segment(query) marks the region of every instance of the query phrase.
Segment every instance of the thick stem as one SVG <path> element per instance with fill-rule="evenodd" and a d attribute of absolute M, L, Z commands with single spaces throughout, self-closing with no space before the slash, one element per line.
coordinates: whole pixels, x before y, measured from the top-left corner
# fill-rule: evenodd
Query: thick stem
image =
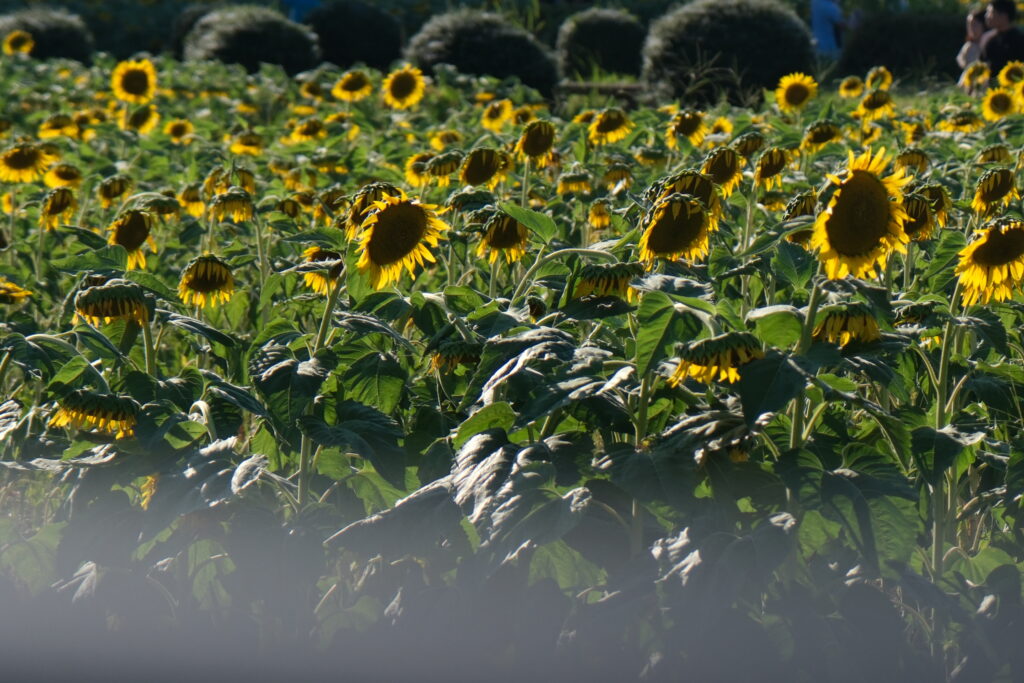
<path fill-rule="evenodd" d="M 156 351 L 153 339 L 151 327 L 151 322 L 142 323 L 143 346 L 145 362 L 147 374 L 154 378 L 157 376 Z"/>
<path fill-rule="evenodd" d="M 43 263 L 46 256 L 44 251 L 45 247 L 45 238 L 46 230 L 41 224 L 38 229 L 37 245 L 35 263 L 35 278 L 37 282 L 42 282 Z"/>
<path fill-rule="evenodd" d="M 254 216 L 253 222 L 255 229 L 257 240 L 257 245 L 260 273 L 260 283 L 261 289 L 264 286 L 269 273 L 269 265 L 264 233 L 262 223 Z"/>
<path fill-rule="evenodd" d="M 935 395 L 935 430 L 945 428 L 948 417 L 947 408 L 947 390 L 950 359 L 954 343 L 956 318 L 961 291 L 961 282 L 958 278 L 950 304 L 950 317 L 944 329 Z M 946 517 L 949 510 L 947 496 L 951 482 L 947 472 L 940 473 L 932 472 L 935 480 L 931 493 L 933 523 L 932 536 L 932 565 L 933 579 L 937 580 L 943 573 L 944 558 L 943 551 L 946 532 Z"/>
<path fill-rule="evenodd" d="M 820 283 L 816 281 L 812 290 L 799 342 L 794 353 L 798 355 L 805 353 L 811 345 L 817 312 L 822 298 L 822 291 Z M 805 392 L 802 388 L 794 402 L 789 448 L 798 448 L 805 442 L 804 425 L 805 403 L 806 397 Z"/>
<path fill-rule="evenodd" d="M 2 390 L 3 386 L 3 381 L 9 366 L 13 357 L 13 350 L 8 350 L 0 361 L 0 395 L 4 395 Z"/>
<path fill-rule="evenodd" d="M 527 156 L 525 161 L 521 184 L 522 191 L 521 198 L 521 206 L 524 208 L 529 208 L 529 178 L 531 166 L 531 159 Z"/>
<path fill-rule="evenodd" d="M 583 255 L 604 258 L 613 261 L 618 261 L 617 257 L 610 253 L 605 251 L 591 249 L 573 248 L 566 248 L 551 253 L 543 257 L 543 250 L 538 254 L 538 258 L 526 273 L 515 291 L 511 300 L 513 306 L 527 292 L 532 282 L 532 278 L 541 267 L 547 263 L 559 257 L 571 254 Z"/>
<path fill-rule="evenodd" d="M 496 296 L 497 292 L 497 279 L 499 267 L 499 259 L 495 258 L 490 264 L 490 268 L 488 288 L 488 297 L 493 300 Z"/>

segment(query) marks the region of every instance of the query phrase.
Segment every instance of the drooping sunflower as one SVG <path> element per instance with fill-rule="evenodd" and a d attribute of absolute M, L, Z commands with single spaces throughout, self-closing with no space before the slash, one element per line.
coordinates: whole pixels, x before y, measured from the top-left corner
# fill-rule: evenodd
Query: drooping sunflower
<path fill-rule="evenodd" d="M 558 178 L 556 190 L 559 195 L 582 195 L 589 194 L 592 190 L 591 177 L 583 167 L 575 163 L 573 167 L 569 172 L 561 174 Z"/>
<path fill-rule="evenodd" d="M 552 157 L 552 150 L 557 130 L 552 122 L 545 120 L 536 120 L 527 124 L 516 143 L 515 150 L 519 155 L 533 161 L 539 166 L 545 166 Z"/>
<path fill-rule="evenodd" d="M 176 145 L 187 145 L 191 144 L 195 128 L 191 121 L 184 119 L 173 119 L 165 124 L 163 131 L 164 134 L 170 137 L 172 143 Z"/>
<path fill-rule="evenodd" d="M 186 185 L 178 194 L 177 198 L 179 202 L 184 208 L 186 213 L 196 218 L 201 218 L 205 211 L 205 205 L 202 198 L 201 184 L 197 182 Z"/>
<path fill-rule="evenodd" d="M 608 108 L 598 113 L 588 126 L 588 139 L 592 145 L 598 146 L 617 142 L 625 138 L 635 125 L 621 108 Z"/>
<path fill-rule="evenodd" d="M 634 154 L 634 159 L 643 166 L 652 167 L 661 167 L 665 165 L 669 158 L 668 153 L 664 148 L 649 146 L 645 146 L 636 150 Z"/>
<path fill-rule="evenodd" d="M 939 129 L 947 132 L 970 133 L 977 131 L 984 127 L 984 120 L 976 112 L 969 110 L 963 110 L 954 113 L 941 120 L 938 124 Z"/>
<path fill-rule="evenodd" d="M 62 221 L 69 221 L 79 207 L 73 191 L 70 187 L 56 187 L 47 192 L 40 207 L 39 223 L 41 229 L 50 230 L 55 230 Z"/>
<path fill-rule="evenodd" d="M 16 145 L 5 150 L 0 156 L 0 181 L 12 183 L 33 182 L 39 178 L 54 159 L 39 146 L 25 143 Z"/>
<path fill-rule="evenodd" d="M 764 151 L 759 158 L 755 170 L 754 179 L 756 187 L 769 190 L 776 186 L 782 187 L 782 174 L 791 159 L 788 150 L 778 147 L 772 147 Z"/>
<path fill-rule="evenodd" d="M 925 196 L 930 202 L 935 222 L 940 227 L 944 227 L 948 220 L 949 213 L 952 208 L 952 201 L 945 187 L 936 183 L 932 183 L 915 188 L 915 192 Z"/>
<path fill-rule="evenodd" d="M 47 424 L 51 427 L 66 427 L 88 431 L 94 431 L 111 436 L 115 439 L 132 438 L 140 409 L 132 397 L 101 393 L 85 389 L 78 389 L 72 391 L 60 399 L 58 409 Z"/>
<path fill-rule="evenodd" d="M 584 109 L 574 116 L 571 123 L 577 123 L 589 126 L 598 112 L 594 109 Z"/>
<path fill-rule="evenodd" d="M 864 122 L 869 122 L 893 116 L 895 112 L 895 109 L 892 96 L 888 90 L 880 89 L 875 89 L 867 93 L 861 100 L 858 107 L 853 114 L 858 117 Z"/>
<path fill-rule="evenodd" d="M 317 194 L 316 201 L 312 209 L 314 224 L 318 221 L 330 219 L 339 215 L 347 204 L 349 199 L 348 194 L 341 185 L 334 185 L 324 190 Z"/>
<path fill-rule="evenodd" d="M 119 127 L 123 130 L 136 132 L 140 135 L 147 135 L 156 128 L 159 123 L 161 116 L 154 105 L 149 104 L 133 109 L 127 107 L 122 110 L 118 123 Z"/>
<path fill-rule="evenodd" d="M 722 117 L 717 117 L 710 127 L 708 134 L 713 137 L 719 137 L 726 138 L 731 135 L 734 129 L 733 123 L 728 118 Z"/>
<path fill-rule="evenodd" d="M 147 242 L 151 251 L 155 253 L 157 249 L 156 243 L 152 235 L 153 217 L 149 212 L 137 209 L 130 209 L 120 214 L 108 227 L 110 234 L 108 243 L 112 245 L 116 244 L 124 247 L 128 253 L 127 270 L 146 268 L 146 258 L 142 248 Z"/>
<path fill-rule="evenodd" d="M 331 283 L 336 281 L 340 275 L 344 260 L 344 255 L 339 252 L 317 246 L 311 246 L 302 252 L 306 263 L 324 263 L 324 268 L 304 272 L 304 283 L 318 294 L 328 295 Z"/>
<path fill-rule="evenodd" d="M 10 56 L 17 54 L 30 54 L 35 45 L 35 41 L 30 33 L 23 30 L 13 30 L 4 37 L 2 46 L 3 54 Z"/>
<path fill-rule="evenodd" d="M 968 90 L 975 90 L 988 84 L 991 78 L 991 72 L 986 62 L 977 61 L 968 65 L 961 74 L 958 84 Z"/>
<path fill-rule="evenodd" d="M 324 90 L 322 85 L 314 77 L 301 83 L 299 90 L 299 93 L 301 97 L 312 100 L 319 101 L 323 100 L 324 96 Z"/>
<path fill-rule="evenodd" d="M 829 143 L 841 140 L 842 136 L 842 132 L 839 126 L 834 122 L 827 120 L 822 120 L 810 124 L 805 130 L 804 136 L 800 147 L 810 152 L 816 152 Z"/>
<path fill-rule="evenodd" d="M 459 143 L 463 141 L 463 136 L 459 131 L 452 129 L 446 129 L 435 132 L 431 135 L 429 139 L 431 147 L 440 152 L 446 148 Z"/>
<path fill-rule="evenodd" d="M 183 271 L 178 286 L 179 297 L 187 305 L 195 304 L 200 307 L 215 306 L 230 299 L 234 292 L 234 279 L 229 265 L 215 256 L 207 254 L 192 260 Z"/>
<path fill-rule="evenodd" d="M 1019 82 L 1024 81 L 1024 62 L 1017 60 L 1011 60 L 1004 65 L 997 76 L 998 81 L 1001 86 L 1010 87 L 1014 84 Z"/>
<path fill-rule="evenodd" d="M 1021 219 L 1005 217 L 991 220 L 980 230 L 975 231 L 975 239 L 960 251 L 956 273 L 959 277 L 964 305 L 1009 300 L 1024 284 L 1024 223 Z"/>
<path fill-rule="evenodd" d="M 18 303 L 32 295 L 32 292 L 8 280 L 4 277 L 0 275 L 0 304 L 14 304 Z"/>
<path fill-rule="evenodd" d="M 358 102 L 372 94 L 373 86 L 371 79 L 364 71 L 356 69 L 348 71 L 341 76 L 334 84 L 331 91 L 332 96 L 339 100 L 347 102 Z"/>
<path fill-rule="evenodd" d="M 484 185 L 493 189 L 507 174 L 511 169 L 510 157 L 503 151 L 487 148 L 475 148 L 464 158 L 460 172 L 460 181 L 465 185 Z"/>
<path fill-rule="evenodd" d="M 897 124 L 903 132 L 904 143 L 908 145 L 914 145 L 919 143 L 924 139 L 928 132 L 928 128 L 925 122 L 919 121 L 898 121 Z"/>
<path fill-rule="evenodd" d="M 108 324 L 117 320 L 129 320 L 143 326 L 153 319 L 155 304 L 151 298 L 146 296 L 145 291 L 136 283 L 121 279 L 112 279 L 97 285 L 87 287 L 76 293 L 74 301 L 75 314 L 73 322 L 83 319 L 93 325 Z"/>
<path fill-rule="evenodd" d="M 422 152 L 411 155 L 406 161 L 404 169 L 406 182 L 413 187 L 422 187 L 430 183 L 431 177 L 427 170 L 427 165 L 435 155 L 431 152 Z"/>
<path fill-rule="evenodd" d="M 936 222 L 932 208 L 932 203 L 927 196 L 917 193 L 905 194 L 904 201 L 904 207 L 907 213 L 907 218 L 903 225 L 904 231 L 911 241 L 921 241 L 929 239 L 934 231 Z"/>
<path fill-rule="evenodd" d="M 83 179 L 83 174 L 78 168 L 70 164 L 60 163 L 50 167 L 45 174 L 43 179 L 46 186 L 51 188 L 62 187 L 78 188 L 81 184 Z"/>
<path fill-rule="evenodd" d="M 385 104 L 391 108 L 401 110 L 408 109 L 416 105 L 423 98 L 425 91 L 425 81 L 420 69 L 407 65 L 388 74 L 383 85 L 383 92 Z"/>
<path fill-rule="evenodd" d="M 782 77 L 775 91 L 776 103 L 781 111 L 788 114 L 795 113 L 804 108 L 817 94 L 818 84 L 811 76 L 801 73 L 792 73 Z"/>
<path fill-rule="evenodd" d="M 611 216 L 607 200 L 600 199 L 591 203 L 588 209 L 588 222 L 590 226 L 596 230 L 599 230 L 609 226 L 611 222 Z"/>
<path fill-rule="evenodd" d="M 372 286 L 376 289 L 382 289 L 392 282 L 397 282 L 404 267 L 414 276 L 416 266 L 436 261 L 429 247 L 436 247 L 444 231 L 450 227 L 437 217 L 436 206 L 423 203 L 400 194 L 396 196 L 384 195 L 381 200 L 373 202 L 373 208 L 363 223 L 358 250 L 359 256 L 357 267 L 360 271 L 369 275 Z"/>
<path fill-rule="evenodd" d="M 235 136 L 230 140 L 229 151 L 233 154 L 240 155 L 257 156 L 262 155 L 264 143 L 261 136 L 252 132 L 247 132 Z"/>
<path fill-rule="evenodd" d="M 680 358 L 679 363 L 668 382 L 672 386 L 678 386 L 690 378 L 702 383 L 709 384 L 716 381 L 734 383 L 742 379 L 739 370 L 748 363 L 761 358 L 765 355 L 757 338 L 747 332 L 728 332 L 720 335 L 685 344 L 679 347 L 678 352 Z"/>
<path fill-rule="evenodd" d="M 759 151 L 763 148 L 767 141 L 764 135 L 757 131 L 750 131 L 741 135 L 734 139 L 731 145 L 740 155 L 749 160 Z"/>
<path fill-rule="evenodd" d="M 686 170 L 672 175 L 653 184 L 645 193 L 645 197 L 654 205 L 660 200 L 674 194 L 689 195 L 698 199 L 708 214 L 708 230 L 713 231 L 717 229 L 719 221 L 724 212 L 720 196 L 713 180 L 710 176 L 693 170 Z"/>
<path fill-rule="evenodd" d="M 918 173 L 924 173 L 930 164 L 930 160 L 926 152 L 918 148 L 913 147 L 909 147 L 900 152 L 895 158 L 893 162 L 894 168 L 906 170 L 912 170 Z"/>
<path fill-rule="evenodd" d="M 61 136 L 75 138 L 79 136 L 80 129 L 73 117 L 65 114 L 55 114 L 48 117 L 40 124 L 37 130 L 37 134 L 40 139 L 49 139 Z"/>
<path fill-rule="evenodd" d="M 97 189 L 97 194 L 102 208 L 109 208 L 131 190 L 134 182 L 128 177 L 121 174 L 116 174 L 101 181 Z"/>
<path fill-rule="evenodd" d="M 824 264 L 827 276 L 833 280 L 851 275 L 855 277 L 874 277 L 877 268 L 883 266 L 893 250 L 903 252 L 908 238 L 903 229 L 907 214 L 902 204 L 903 188 L 910 180 L 900 169 L 885 178 L 881 177 L 889 161 L 882 147 L 874 156 L 869 149 L 858 158 L 850 151 L 845 177 L 829 175 L 829 179 L 836 187 L 827 207 L 816 219 L 809 247 L 819 250 L 819 258 Z"/>
<path fill-rule="evenodd" d="M 711 178 L 721 189 L 723 198 L 728 198 L 742 180 L 742 168 L 739 154 L 730 147 L 717 147 L 707 155 L 700 171 Z"/>
<path fill-rule="evenodd" d="M 634 181 L 633 175 L 630 166 L 623 161 L 614 161 L 609 164 L 602 177 L 601 182 L 610 193 L 615 194 L 632 186 Z"/>
<path fill-rule="evenodd" d="M 994 168 L 985 172 L 978 181 L 971 206 L 974 211 L 983 218 L 990 215 L 1000 208 L 1008 205 L 1015 199 L 1020 199 L 1020 195 L 1016 186 L 1014 174 L 1010 168 Z"/>
<path fill-rule="evenodd" d="M 691 109 L 686 109 L 675 114 L 669 122 L 666 131 L 666 143 L 669 148 L 674 150 L 678 148 L 678 138 L 686 137 L 692 146 L 697 147 L 702 144 L 707 133 L 707 128 L 705 124 L 703 115 L 698 111 Z"/>
<path fill-rule="evenodd" d="M 871 123 L 862 126 L 858 126 L 852 137 L 857 140 L 862 147 L 867 147 L 881 138 L 882 132 L 882 127 L 876 124 Z"/>
<path fill-rule="evenodd" d="M 581 269 L 575 283 L 572 294 L 573 298 L 580 298 L 586 296 L 614 296 L 632 302 L 637 296 L 637 290 L 630 286 L 631 281 L 643 275 L 644 271 L 643 263 L 632 263 L 598 264 L 588 264 Z"/>
<path fill-rule="evenodd" d="M 475 342 L 458 339 L 441 342 L 431 357 L 431 371 L 438 372 L 454 372 L 461 364 L 474 369 L 479 363 L 483 349 L 483 344 Z"/>
<path fill-rule="evenodd" d="M 711 223 L 708 211 L 698 198 L 687 194 L 675 193 L 659 200 L 649 211 L 642 224 L 642 232 L 639 244 L 639 258 L 650 268 L 660 259 L 675 260 L 681 257 L 694 262 L 708 253 L 709 237 Z"/>
<path fill-rule="evenodd" d="M 870 343 L 881 339 L 881 332 L 876 318 L 865 304 L 857 302 L 826 306 L 819 311 L 813 334 L 813 340 L 829 342 L 844 347 L 854 342 Z"/>
<path fill-rule="evenodd" d="M 233 186 L 226 191 L 214 196 L 208 208 L 211 219 L 222 221 L 228 216 L 236 223 L 252 220 L 255 213 L 255 208 L 250 194 L 243 187 Z"/>
<path fill-rule="evenodd" d="M 498 134 L 511 119 L 514 106 L 510 99 L 502 99 L 489 102 L 484 108 L 481 118 L 481 125 L 486 129 Z"/>
<path fill-rule="evenodd" d="M 147 59 L 140 60 L 130 60 L 119 62 L 112 73 L 111 82 L 111 87 L 115 97 L 119 100 L 132 104 L 145 104 L 152 100 L 157 90 L 157 75 L 155 67 L 151 61 Z"/>
<path fill-rule="evenodd" d="M 477 256 L 482 258 L 486 256 L 489 263 L 495 263 L 498 259 L 502 255 L 507 263 L 513 263 L 524 256 L 529 242 L 529 229 L 507 214 L 499 211 L 494 213 L 483 227 L 485 231 L 477 248 Z"/>
<path fill-rule="evenodd" d="M 449 185 L 451 175 L 458 171 L 463 160 L 463 156 L 461 152 L 457 151 L 446 152 L 432 157 L 426 164 L 426 173 L 436 182 L 439 187 L 445 187 Z"/>
<path fill-rule="evenodd" d="M 1017 112 L 1017 103 L 1011 92 L 1005 87 L 989 89 L 985 95 L 982 102 L 982 114 L 985 119 L 989 121 L 997 121 Z"/>
<path fill-rule="evenodd" d="M 893 82 L 893 74 L 884 66 L 875 66 L 866 74 L 865 83 L 867 88 L 873 90 L 889 90 Z"/>
<path fill-rule="evenodd" d="M 984 148 L 979 152 L 975 158 L 975 163 L 979 165 L 996 164 L 1009 164 L 1013 162 L 1013 157 L 1008 147 L 1003 144 L 994 144 Z"/>
<path fill-rule="evenodd" d="M 857 76 L 848 76 L 841 81 L 838 90 L 840 96 L 844 98 L 856 98 L 862 96 L 864 89 L 864 82 Z"/>

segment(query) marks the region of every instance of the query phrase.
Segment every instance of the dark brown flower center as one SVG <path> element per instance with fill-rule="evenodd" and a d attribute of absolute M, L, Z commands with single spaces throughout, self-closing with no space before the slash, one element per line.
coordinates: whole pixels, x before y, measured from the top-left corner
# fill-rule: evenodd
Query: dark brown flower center
<path fill-rule="evenodd" d="M 140 96 L 144 95 L 148 92 L 150 85 L 149 75 L 146 71 L 139 69 L 129 69 L 121 76 L 121 86 L 124 91 L 132 95 Z"/>
<path fill-rule="evenodd" d="M 826 223 L 826 231 L 831 247 L 842 256 L 855 256 L 865 254 L 877 247 L 888 231 L 891 210 L 887 190 L 881 180 L 871 173 L 863 170 L 854 170 L 838 192 L 831 213 Z"/>
<path fill-rule="evenodd" d="M 391 79 L 389 86 L 390 93 L 393 98 L 400 101 L 409 98 L 415 91 L 419 82 L 416 75 L 410 72 L 400 72 Z"/>
<path fill-rule="evenodd" d="M 682 252 L 692 247 L 700 238 L 707 222 L 703 210 L 691 210 L 683 201 L 668 201 L 655 214 L 655 219 L 649 229 L 647 244 L 648 249 L 655 254 L 664 255 Z"/>
<path fill-rule="evenodd" d="M 130 252 L 138 250 L 150 235 L 149 221 L 143 212 L 133 210 L 124 215 L 115 227 L 114 238 L 115 243 L 123 247 Z"/>
<path fill-rule="evenodd" d="M 372 226 L 372 235 L 367 246 L 370 261 L 378 266 L 389 265 L 400 261 L 412 252 L 420 242 L 427 230 L 428 218 L 426 211 L 420 206 L 407 202 L 401 202 L 397 204 L 390 204 L 378 213 L 378 222 Z"/>
<path fill-rule="evenodd" d="M 971 258 L 975 264 L 986 267 L 1002 266 L 1024 256 L 1024 227 L 1010 227 L 1001 231 L 997 226 L 989 230 L 982 244 L 974 251 Z"/>
<path fill-rule="evenodd" d="M 465 162 L 462 173 L 464 182 L 473 185 L 481 185 L 490 181 L 501 168 L 501 158 L 495 150 L 489 149 L 479 149 L 470 153 Z"/>

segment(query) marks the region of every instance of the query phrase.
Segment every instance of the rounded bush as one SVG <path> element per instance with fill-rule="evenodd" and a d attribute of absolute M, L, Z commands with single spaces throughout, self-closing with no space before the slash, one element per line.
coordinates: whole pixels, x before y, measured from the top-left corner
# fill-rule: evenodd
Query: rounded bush
<path fill-rule="evenodd" d="M 41 59 L 52 58 L 65 58 L 86 62 L 90 60 L 94 47 L 94 40 L 91 32 L 79 16 L 60 10 L 40 8 L 14 12 L 9 14 L 0 15 L 0 40 L 12 31 L 22 30 L 31 34 L 35 43 L 31 56 Z"/>
<path fill-rule="evenodd" d="M 290 75 L 314 67 L 319 61 L 319 50 L 316 35 L 307 27 L 290 21 L 274 10 L 255 6 L 234 6 L 213 11 L 200 18 L 186 37 L 184 43 L 184 58 L 189 61 L 212 60 L 240 64 L 251 73 L 257 71 L 261 63 L 280 65 Z"/>
<path fill-rule="evenodd" d="M 309 13 L 305 21 L 318 36 L 323 59 L 340 67 L 347 68 L 359 62 L 385 71 L 393 62 L 401 57 L 402 31 L 398 20 L 387 12 L 358 0 L 339 0 L 324 3 Z"/>
<path fill-rule="evenodd" d="M 170 50 L 175 57 L 179 59 L 183 58 L 185 39 L 199 20 L 217 8 L 217 6 L 208 4 L 194 4 L 188 6 L 178 14 L 175 19 L 170 39 Z"/>
<path fill-rule="evenodd" d="M 862 75 L 873 66 L 884 65 L 897 76 L 916 75 L 941 75 L 955 80 L 961 72 L 954 58 L 963 41 L 964 21 L 960 13 L 916 12 L 912 13 L 882 13 L 868 16 L 847 39 L 837 69 L 837 75 L 844 76 L 850 74 Z"/>
<path fill-rule="evenodd" d="M 571 15 L 562 23 L 558 33 L 556 47 L 560 71 L 564 77 L 589 77 L 595 68 L 603 72 L 639 76 L 642 64 L 642 52 L 645 35 L 644 26 L 632 15 L 622 10 L 593 8 Z"/>
<path fill-rule="evenodd" d="M 536 89 L 546 96 L 551 95 L 557 82 L 557 69 L 553 58 L 548 51 L 535 37 L 496 14 L 474 10 L 460 10 L 432 17 L 411 40 L 406 50 L 406 58 L 425 69 L 432 69 L 439 64 L 450 64 L 463 73 L 478 75 L 489 75 L 500 78 L 517 77 L 525 84 Z"/>
<path fill-rule="evenodd" d="M 712 102 L 724 94 L 733 102 L 742 103 L 759 97 L 763 88 L 774 88 L 781 77 L 792 72 L 811 72 L 815 63 L 810 34 L 805 24 L 789 9 L 775 0 L 697 0 L 666 14 L 652 24 L 644 46 L 643 78 L 653 93 L 662 97 Z"/>

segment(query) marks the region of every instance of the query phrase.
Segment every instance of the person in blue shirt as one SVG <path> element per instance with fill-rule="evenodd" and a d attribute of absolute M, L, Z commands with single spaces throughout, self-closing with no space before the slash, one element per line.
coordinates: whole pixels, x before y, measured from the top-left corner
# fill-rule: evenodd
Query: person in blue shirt
<path fill-rule="evenodd" d="M 304 20 L 309 11 L 321 4 L 321 0 L 284 0 L 283 4 L 288 8 L 288 18 L 293 21 L 300 22 Z"/>
<path fill-rule="evenodd" d="M 841 52 L 840 33 L 846 26 L 845 18 L 837 0 L 812 0 L 811 7 L 811 28 L 818 54 L 824 57 L 832 59 L 838 58 Z"/>

